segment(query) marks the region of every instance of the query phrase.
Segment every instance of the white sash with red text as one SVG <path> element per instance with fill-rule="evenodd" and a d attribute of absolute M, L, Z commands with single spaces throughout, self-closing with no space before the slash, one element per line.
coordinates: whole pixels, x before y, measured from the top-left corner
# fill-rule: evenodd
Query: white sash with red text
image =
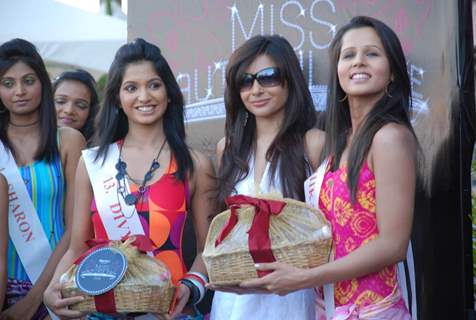
<path fill-rule="evenodd" d="M 144 235 L 145 233 L 134 205 L 127 205 L 122 196 L 118 191 L 118 184 L 116 178 L 117 170 L 115 166 L 119 159 L 120 153 L 117 143 L 113 143 L 108 147 L 107 156 L 103 163 L 102 158 L 95 161 L 97 151 L 97 147 L 88 149 L 82 151 L 83 157 L 94 193 L 96 205 L 98 212 L 107 234 L 109 240 L 119 240 L 127 236 L 139 234 Z M 125 178 L 126 193 L 130 192 L 129 186 Z"/>
<path fill-rule="evenodd" d="M 8 188 L 9 210 L 8 216 L 9 228 L 9 234 L 22 263 L 30 280 L 33 284 L 37 281 L 45 267 L 52 252 L 49 242 L 37 213 L 13 156 L 10 151 L 6 149 L 4 145 L 0 142 L 0 171 L 6 178 L 8 182 Z"/>
<path fill-rule="evenodd" d="M 329 160 L 327 158 L 319 167 L 316 172 L 309 177 L 304 183 L 305 195 L 305 201 L 310 205 L 315 208 L 319 209 L 319 202 L 320 192 Z M 334 312 L 335 308 L 334 299 L 334 285 L 330 283 L 323 286 L 323 289 L 325 304 L 326 319 L 332 319 Z"/>

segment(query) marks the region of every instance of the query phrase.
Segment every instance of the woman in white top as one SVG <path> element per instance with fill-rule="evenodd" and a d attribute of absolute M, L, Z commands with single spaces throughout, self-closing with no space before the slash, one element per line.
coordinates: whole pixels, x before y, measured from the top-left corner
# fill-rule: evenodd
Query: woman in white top
<path fill-rule="evenodd" d="M 324 133 L 312 128 L 316 120 L 312 99 L 294 51 L 288 41 L 281 36 L 253 36 L 232 54 L 227 67 L 226 77 L 227 85 L 225 92 L 226 120 L 226 136 L 217 145 L 217 157 L 219 169 L 219 182 L 218 195 L 219 201 L 223 204 L 226 197 L 233 194 L 255 195 L 260 193 L 279 192 L 285 196 L 300 200 L 304 199 L 303 183 L 308 172 L 315 168 L 317 159 L 309 158 L 307 154 L 319 155 L 315 150 L 322 147 Z M 310 289 L 302 290 L 283 296 L 267 294 L 244 292 L 237 288 L 218 288 L 213 289 L 230 292 L 217 291 L 213 301 L 211 318 L 215 320 L 226 319 L 297 319 L 301 320 L 315 319 L 314 291 Z"/>

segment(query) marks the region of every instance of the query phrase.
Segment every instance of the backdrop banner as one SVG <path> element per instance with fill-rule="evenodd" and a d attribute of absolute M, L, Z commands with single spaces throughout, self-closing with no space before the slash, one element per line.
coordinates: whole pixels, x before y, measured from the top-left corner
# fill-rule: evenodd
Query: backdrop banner
<path fill-rule="evenodd" d="M 474 89 L 473 80 L 471 1 L 402 0 L 326 0 L 291 1 L 248 0 L 164 0 L 129 2 L 128 39 L 142 37 L 158 45 L 174 71 L 187 103 L 186 114 L 189 144 L 213 155 L 216 143 L 224 134 L 224 115 L 223 94 L 225 83 L 225 71 L 229 55 L 246 40 L 257 34 L 279 34 L 287 38 L 294 47 L 310 89 L 317 110 L 322 111 L 326 108 L 327 80 L 329 76 L 328 49 L 338 29 L 355 15 L 368 15 L 384 21 L 398 34 L 405 52 L 412 89 L 413 114 L 412 119 L 422 149 L 421 174 L 417 196 L 413 235 L 412 239 L 416 258 L 417 295 L 419 319 L 465 319 L 468 309 L 473 307 L 472 293 L 470 195 L 470 164 L 475 135 Z"/>

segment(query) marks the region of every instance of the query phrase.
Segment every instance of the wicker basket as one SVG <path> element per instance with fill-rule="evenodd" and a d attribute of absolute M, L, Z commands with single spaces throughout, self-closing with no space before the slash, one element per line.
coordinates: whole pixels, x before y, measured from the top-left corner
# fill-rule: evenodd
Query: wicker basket
<path fill-rule="evenodd" d="M 329 224 L 321 212 L 301 202 L 291 199 L 279 199 L 287 203 L 279 215 L 271 215 L 269 227 L 269 237 L 271 241 L 271 248 L 276 261 L 286 263 L 301 268 L 312 268 L 328 262 L 332 242 Z M 247 233 L 251 226 L 255 211 L 253 206 L 245 205 L 238 208 L 238 222 L 220 244 L 216 246 L 216 240 L 230 217 L 231 210 L 226 210 L 215 217 L 211 224 L 202 256 L 208 271 L 210 283 L 219 286 L 231 286 L 236 285 L 245 280 L 252 279 L 258 277 L 254 262 L 249 251 Z"/>
<path fill-rule="evenodd" d="M 142 312 L 163 314 L 168 312 L 173 299 L 175 288 L 172 284 L 170 272 L 164 264 L 157 260 L 145 254 L 141 253 L 134 247 L 119 241 L 114 243 L 110 246 L 120 249 L 126 255 L 128 262 L 128 268 L 124 277 L 121 281 L 114 289 L 114 296 L 116 311 L 120 313 Z M 62 297 L 81 296 L 85 297 L 85 300 L 71 306 L 71 310 L 77 310 L 83 312 L 97 312 L 94 297 L 86 294 L 76 287 L 75 276 L 77 266 L 73 265 L 66 273 L 61 276 L 60 281 L 62 288 Z"/>

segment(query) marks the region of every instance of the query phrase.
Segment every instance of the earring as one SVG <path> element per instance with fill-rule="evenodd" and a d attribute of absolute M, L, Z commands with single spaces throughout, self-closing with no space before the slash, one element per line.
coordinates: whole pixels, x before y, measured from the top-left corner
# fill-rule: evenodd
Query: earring
<path fill-rule="evenodd" d="M 387 84 L 384 90 L 386 95 L 390 98 L 392 98 L 392 96 L 389 92 L 388 88 L 391 83 L 391 82 L 390 80 L 389 84 Z"/>
<path fill-rule="evenodd" d="M 246 110 L 245 115 L 244 127 L 245 126 L 246 126 L 249 116 L 249 114 Z"/>
<path fill-rule="evenodd" d="M 347 100 L 348 97 L 346 93 L 345 96 L 341 99 L 337 100 L 340 102 L 343 102 Z"/>

